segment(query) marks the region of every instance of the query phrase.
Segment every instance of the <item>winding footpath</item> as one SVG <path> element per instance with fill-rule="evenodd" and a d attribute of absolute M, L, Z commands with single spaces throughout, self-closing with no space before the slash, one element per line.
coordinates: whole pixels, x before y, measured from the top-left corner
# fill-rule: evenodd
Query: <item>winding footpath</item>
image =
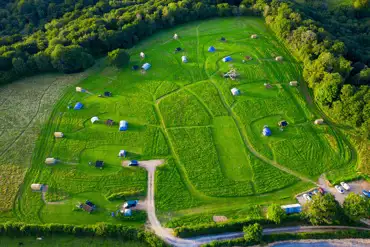
<path fill-rule="evenodd" d="M 185 239 L 176 237 L 170 233 L 164 226 L 163 228 L 156 215 L 155 206 L 155 175 L 156 167 L 164 163 L 164 160 L 150 160 L 148 161 L 140 161 L 140 166 L 146 169 L 148 173 L 148 182 L 146 206 L 150 227 L 156 235 L 172 246 L 179 247 L 196 247 L 217 240 L 228 240 L 243 237 L 243 232 L 225 233 L 214 235 L 201 236 L 192 238 Z M 361 227 L 339 226 L 293 226 L 291 227 L 267 228 L 262 231 L 264 235 L 283 233 L 315 232 L 327 232 L 341 230 L 353 230 L 370 231 L 370 228 Z"/>

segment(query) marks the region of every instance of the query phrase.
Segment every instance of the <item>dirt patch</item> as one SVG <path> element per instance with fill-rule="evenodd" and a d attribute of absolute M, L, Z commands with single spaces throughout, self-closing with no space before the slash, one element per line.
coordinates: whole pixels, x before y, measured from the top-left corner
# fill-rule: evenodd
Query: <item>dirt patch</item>
<path fill-rule="evenodd" d="M 220 222 L 224 222 L 228 220 L 229 219 L 225 216 L 213 216 L 213 221 L 217 223 Z"/>

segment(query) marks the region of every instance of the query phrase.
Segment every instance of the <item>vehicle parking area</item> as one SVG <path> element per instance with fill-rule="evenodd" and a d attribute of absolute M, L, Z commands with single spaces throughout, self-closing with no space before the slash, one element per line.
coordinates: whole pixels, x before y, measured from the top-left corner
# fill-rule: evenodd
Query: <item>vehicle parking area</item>
<path fill-rule="evenodd" d="M 324 178 L 320 178 L 319 181 L 320 187 L 323 188 L 326 193 L 330 193 L 334 195 L 335 199 L 341 204 L 343 204 L 344 200 L 349 193 L 353 192 L 353 193 L 362 195 L 362 191 L 365 190 L 369 191 L 370 189 L 370 183 L 364 180 L 360 180 L 351 182 L 347 182 L 347 183 L 350 187 L 349 191 L 344 190 L 344 193 L 340 193 L 336 190 L 334 186 L 329 186 L 329 184 Z M 312 190 L 304 192 L 296 196 L 297 201 L 298 200 L 299 204 L 303 205 L 308 201 L 302 196 L 305 194 L 310 194 L 310 192 L 313 196 L 313 191 L 316 189 L 312 189 Z"/>

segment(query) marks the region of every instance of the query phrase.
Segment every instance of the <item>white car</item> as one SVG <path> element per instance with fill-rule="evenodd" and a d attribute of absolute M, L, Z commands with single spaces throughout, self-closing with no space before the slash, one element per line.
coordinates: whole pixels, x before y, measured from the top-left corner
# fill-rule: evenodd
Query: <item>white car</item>
<path fill-rule="evenodd" d="M 342 193 L 340 194 L 344 193 L 344 189 L 340 186 L 339 185 L 335 185 L 335 189 L 340 193 Z"/>
<path fill-rule="evenodd" d="M 307 195 L 309 194 L 304 194 L 303 197 L 306 201 L 311 201 L 312 200 L 311 196 Z"/>
<path fill-rule="evenodd" d="M 342 182 L 340 183 L 343 188 L 348 191 L 350 190 L 350 186 L 346 183 L 344 182 Z"/>

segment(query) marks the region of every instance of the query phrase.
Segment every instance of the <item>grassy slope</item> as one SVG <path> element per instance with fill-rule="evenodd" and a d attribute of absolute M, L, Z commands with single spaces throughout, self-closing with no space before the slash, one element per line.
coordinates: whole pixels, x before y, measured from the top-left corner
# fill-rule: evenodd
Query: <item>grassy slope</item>
<path fill-rule="evenodd" d="M 156 204 L 162 220 L 166 221 L 182 216 L 207 212 L 211 214 L 223 214 L 229 217 L 244 217 L 253 204 L 286 203 L 293 202 L 293 195 L 313 185 L 299 180 L 303 177 L 313 181 L 325 171 L 349 166 L 351 159 L 347 144 L 330 126 L 313 126 L 312 121 L 320 115 L 312 111 L 300 94 L 299 88 L 292 88 L 287 85 L 292 80 L 300 80 L 300 66 L 266 28 L 260 18 L 232 18 L 205 21 L 184 25 L 167 32 L 158 33 L 131 50 L 131 64 L 151 63 L 153 67 L 144 74 L 127 69 L 102 68 L 78 84 L 90 94 L 76 93 L 72 87 L 56 105 L 38 142 L 32 161 L 32 169 L 28 172 L 21 195 L 13 211 L 17 219 L 29 222 L 54 222 L 82 224 L 102 221 L 138 225 L 143 223 L 142 214 L 130 219 L 111 218 L 109 213 L 118 209 L 122 201 L 108 202 L 104 196 L 118 192 L 134 193 L 136 198 L 144 195 L 146 187 L 146 173 L 141 168 L 123 168 L 117 155 L 120 148 L 129 151 L 128 159 L 167 158 L 167 163 L 157 171 Z M 49 184 L 54 194 L 48 198 L 63 198 L 62 204 L 44 205 L 39 194 L 30 192 L 29 185 L 34 182 Z M 99 210 L 91 215 L 81 212 L 72 211 L 76 203 L 88 199 L 97 204 Z M 109 118 L 118 121 L 123 119 L 129 121 L 129 131 L 118 132 L 118 125 L 108 127 L 101 122 Z M 223 79 L 220 74 L 229 70 L 231 65 L 242 75 L 235 81 Z M 43 161 L 47 157 L 57 157 L 62 163 L 47 168 Z M 101 170 L 88 166 L 88 162 L 103 159 L 107 165 Z M 269 125 L 273 133 L 272 137 L 262 137 L 261 132 L 263 125 Z M 67 104 L 73 105 L 79 101 L 85 105 L 81 111 L 67 110 Z M 290 124 L 283 132 L 279 130 L 276 122 L 285 118 Z M 230 92 L 231 87 L 238 87 L 242 92 L 241 96 L 233 97 Z M 59 140 L 53 138 L 53 131 L 62 131 L 67 137 Z M 113 97 L 100 99 L 97 95 L 106 91 L 113 91 Z M 233 63 L 224 63 L 220 60 L 227 55 L 233 56 Z M 91 116 L 98 116 L 102 121 L 94 125 L 90 121 Z M 214 53 L 208 53 L 207 48 L 212 44 L 218 50 Z M 284 61 L 280 63 L 273 60 L 276 55 L 284 56 Z M 147 54 L 145 60 L 140 60 L 138 55 L 141 50 Z M 181 55 L 186 55 L 190 61 L 185 64 L 181 63 Z M 252 56 L 253 60 L 242 64 L 245 55 Z M 262 85 L 267 81 L 274 87 L 266 90 Z M 174 32 L 180 35 L 179 41 L 171 39 Z M 250 39 L 251 33 L 258 33 L 259 39 Z M 228 38 L 226 43 L 218 41 L 221 36 Z M 175 47 L 180 47 L 184 50 L 174 54 Z"/>

